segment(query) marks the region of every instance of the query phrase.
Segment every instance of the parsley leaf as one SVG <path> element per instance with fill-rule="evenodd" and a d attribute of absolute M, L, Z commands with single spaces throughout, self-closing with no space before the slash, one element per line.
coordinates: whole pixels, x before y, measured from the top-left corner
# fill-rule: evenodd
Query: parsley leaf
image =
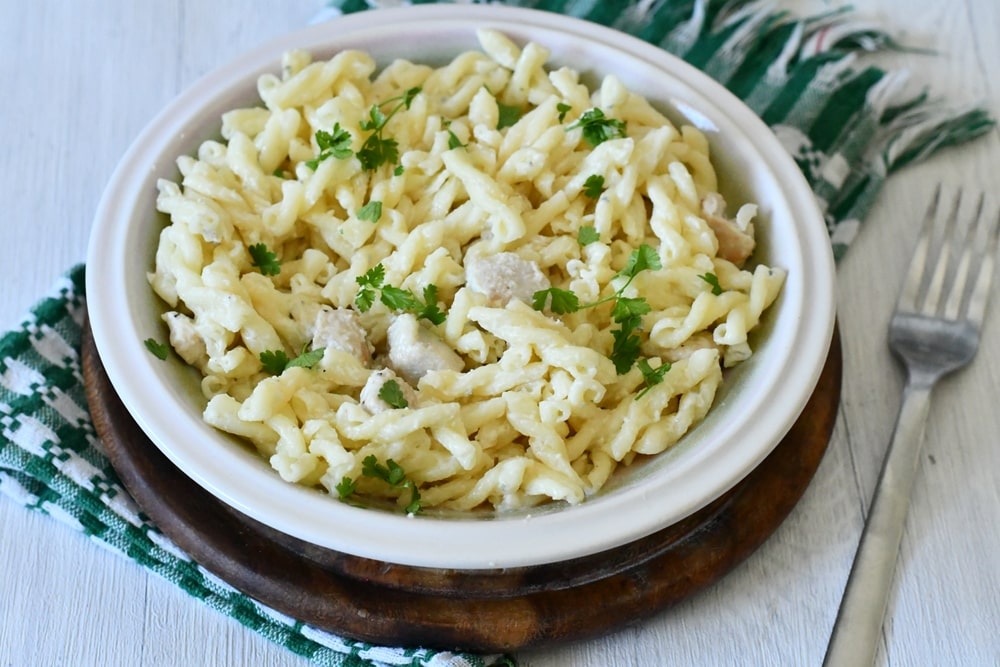
<path fill-rule="evenodd" d="M 289 361 L 287 354 L 282 350 L 264 350 L 259 355 L 259 359 L 265 371 L 273 375 L 279 375 L 283 372 Z"/>
<path fill-rule="evenodd" d="M 466 144 L 463 144 L 459 138 L 452 130 L 448 129 L 449 140 L 448 141 L 448 146 L 450 150 L 465 147 Z"/>
<path fill-rule="evenodd" d="M 712 294 L 717 296 L 722 294 L 723 290 L 716 275 L 711 272 L 697 276 L 710 285 L 711 287 Z"/>
<path fill-rule="evenodd" d="M 412 87 L 405 92 L 401 97 L 402 103 L 408 111 L 411 105 L 413 100 L 422 90 L 420 87 Z"/>
<path fill-rule="evenodd" d="M 451 128 L 451 120 L 444 120 L 443 123 L 444 128 L 447 132 L 448 136 L 448 149 L 453 150 L 458 148 L 462 148 L 466 146 Z"/>
<path fill-rule="evenodd" d="M 409 290 L 389 285 L 384 285 L 381 289 L 380 301 L 390 309 L 408 311 L 412 311 L 418 308 L 419 303 L 413 293 Z"/>
<path fill-rule="evenodd" d="M 637 316 L 632 316 L 620 321 L 620 328 L 612 331 L 613 345 L 610 357 L 619 375 L 627 374 L 641 354 L 641 340 L 634 332 L 641 323 L 641 318 Z"/>
<path fill-rule="evenodd" d="M 376 296 L 387 308 L 414 313 L 418 319 L 426 319 L 436 325 L 445 321 L 446 317 L 438 305 L 438 289 L 436 285 L 430 284 L 423 289 L 423 300 L 407 289 L 385 284 L 385 268 L 380 262 L 362 276 L 355 278 L 360 288 L 354 299 L 355 304 L 359 311 L 366 312 L 374 305 Z"/>
<path fill-rule="evenodd" d="M 161 343 L 152 338 L 148 338 L 143 341 L 148 351 L 161 360 L 166 360 L 169 353 L 169 348 L 167 344 Z"/>
<path fill-rule="evenodd" d="M 406 485 L 410 492 L 410 502 L 404 507 L 404 511 L 408 514 L 418 514 L 421 510 L 421 497 L 418 489 L 415 483 L 408 479 Z"/>
<path fill-rule="evenodd" d="M 662 269 L 662 264 L 656 250 L 647 244 L 641 244 L 638 249 L 633 250 L 625 266 L 618 274 L 629 278 L 629 283 L 640 272 L 647 269 L 654 270 Z"/>
<path fill-rule="evenodd" d="M 264 275 L 278 275 L 281 269 L 281 265 L 275 253 L 270 251 L 264 243 L 257 243 L 249 246 L 248 249 L 251 259 L 252 265 L 259 269 L 260 273 Z"/>
<path fill-rule="evenodd" d="M 651 307 L 645 299 L 641 297 L 637 298 L 618 296 L 613 307 L 612 314 L 614 321 L 618 322 L 622 322 L 629 318 L 640 316 L 651 312 Z"/>
<path fill-rule="evenodd" d="M 362 475 L 368 477 L 379 479 L 396 488 L 408 489 L 410 493 L 410 500 L 404 510 L 411 515 L 419 512 L 421 508 L 419 491 L 414 482 L 407 477 L 403 468 L 390 457 L 383 466 L 374 455 L 368 455 L 362 462 Z"/>
<path fill-rule="evenodd" d="M 346 499 L 355 493 L 356 489 L 356 481 L 348 476 L 344 476 L 340 482 L 335 487 L 339 497 L 342 499 Z"/>
<path fill-rule="evenodd" d="M 522 109 L 516 106 L 506 105 L 497 101 L 498 113 L 498 120 L 496 128 L 498 130 L 513 126 L 519 121 L 523 114 Z"/>
<path fill-rule="evenodd" d="M 378 131 L 382 129 L 387 120 L 386 115 L 381 111 L 380 107 L 377 103 L 369 109 L 369 115 L 367 120 L 360 121 L 360 128 L 366 131 Z"/>
<path fill-rule="evenodd" d="M 380 218 L 382 214 L 382 202 L 377 200 L 371 200 L 359 209 L 356 214 L 358 219 L 372 222 L 373 223 L 377 222 Z"/>
<path fill-rule="evenodd" d="M 312 368 L 322 359 L 325 349 L 321 347 L 310 351 L 304 351 L 293 359 L 289 359 L 284 350 L 265 350 L 258 355 L 264 370 L 273 375 L 279 375 L 287 369 L 294 367 Z"/>
<path fill-rule="evenodd" d="M 652 368 L 648 360 L 643 358 L 638 360 L 637 365 L 643 377 L 644 383 L 644 388 L 636 395 L 635 399 L 638 400 L 643 396 L 654 386 L 663 382 L 664 376 L 671 368 L 671 364 L 666 362 L 661 363 L 656 369 Z"/>
<path fill-rule="evenodd" d="M 362 276 L 356 278 L 356 282 L 360 285 L 368 285 L 375 288 L 381 287 L 385 277 L 385 271 L 384 266 L 379 262 Z"/>
<path fill-rule="evenodd" d="M 641 340 L 635 332 L 639 329 L 642 323 L 642 315 L 651 312 L 651 307 L 644 297 L 627 297 L 623 294 L 638 273 L 647 269 L 655 270 L 663 267 L 655 249 L 645 243 L 631 252 L 625 267 L 617 275 L 627 278 L 626 282 L 618 288 L 614 294 L 591 303 L 580 304 L 577 295 L 570 290 L 551 288 L 534 292 L 532 306 L 536 310 L 544 310 L 547 304 L 552 312 L 559 314 L 571 313 L 586 308 L 590 308 L 613 301 L 612 318 L 620 327 L 612 330 L 613 344 L 609 357 L 613 362 L 618 374 L 626 374 L 641 356 Z"/>
<path fill-rule="evenodd" d="M 304 351 L 295 358 L 291 360 L 286 364 L 286 368 L 298 367 L 311 368 L 321 361 L 325 352 L 325 348 L 321 347 L 308 351 Z"/>
<path fill-rule="evenodd" d="M 433 284 L 428 284 L 423 291 L 423 303 L 418 314 L 418 319 L 426 319 L 437 326 L 442 323 L 447 319 L 445 313 L 441 311 L 438 305 L 438 287 Z"/>
<path fill-rule="evenodd" d="M 538 291 L 533 294 L 532 305 L 534 309 L 540 311 L 545 309 L 548 302 L 550 311 L 557 314 L 566 314 L 576 312 L 581 308 L 578 296 L 570 290 L 566 290 L 553 287 Z"/>
<path fill-rule="evenodd" d="M 581 305 L 577 296 L 572 291 L 558 288 L 550 288 L 533 293 L 532 307 L 536 310 L 543 310 L 551 298 L 552 304 L 549 309 L 558 314 L 574 312 L 580 309 L 594 307 L 610 301 L 622 302 L 621 306 L 616 303 L 616 309 L 622 309 L 625 314 L 643 314 L 649 311 L 649 307 L 644 298 L 630 298 L 621 296 L 637 274 L 644 270 L 662 268 L 662 264 L 655 249 L 647 244 L 642 244 L 630 254 L 625 267 L 616 275 L 629 278 L 614 294 L 591 303 Z"/>
<path fill-rule="evenodd" d="M 394 163 L 399 159 L 398 142 L 394 139 L 383 139 L 380 132 L 368 137 L 357 154 L 362 165 L 366 170 L 373 171 L 383 164 Z"/>
<path fill-rule="evenodd" d="M 378 479 L 389 482 L 389 469 L 384 465 L 380 463 L 374 455 L 368 455 L 363 459 L 362 466 L 362 473 L 364 476 Z"/>
<path fill-rule="evenodd" d="M 593 174 L 588 177 L 584 183 L 584 195 L 589 198 L 594 199 L 599 198 L 604 188 L 605 181 L 604 176 L 597 174 Z"/>
<path fill-rule="evenodd" d="M 356 281 L 360 288 L 354 299 L 355 304 L 360 312 L 367 312 L 374 304 L 376 293 L 382 286 L 385 276 L 384 266 L 379 263 L 363 275 L 356 278 Z"/>
<path fill-rule="evenodd" d="M 582 114 L 578 120 L 566 129 L 570 130 L 580 126 L 584 140 L 592 147 L 595 147 L 610 139 L 625 137 L 625 130 L 626 124 L 620 120 L 606 117 L 602 110 L 596 107 L 588 110 Z"/>
<path fill-rule="evenodd" d="M 564 121 L 567 114 L 572 108 L 572 106 L 561 102 L 557 104 L 556 108 L 558 112 L 558 120 L 561 124 Z"/>
<path fill-rule="evenodd" d="M 388 380 L 383 385 L 378 392 L 378 397 L 391 407 L 396 409 L 400 409 L 408 407 L 408 402 L 404 395 L 400 386 L 395 380 Z"/>
<path fill-rule="evenodd" d="M 581 246 L 585 246 L 600 240 L 600 233 L 592 226 L 581 226 L 578 231 L 578 241 Z"/>
<path fill-rule="evenodd" d="M 361 129 L 372 133 L 365 140 L 356 154 L 364 169 L 373 171 L 384 164 L 391 164 L 397 162 L 399 157 L 398 143 L 395 139 L 383 137 L 383 132 L 387 123 L 402 108 L 409 109 L 415 96 L 421 92 L 421 87 L 414 87 L 407 90 L 404 94 L 373 105 L 369 110 L 368 118 L 360 122 Z M 396 103 L 386 115 L 381 109 L 381 105 Z"/>
<path fill-rule="evenodd" d="M 315 158 L 306 162 L 309 168 L 315 170 L 321 162 L 331 157 L 338 159 L 349 159 L 353 154 L 351 148 L 352 136 L 345 129 L 341 128 L 339 122 L 334 124 L 330 133 L 319 129 L 315 134 L 315 138 L 320 151 L 319 155 Z"/>

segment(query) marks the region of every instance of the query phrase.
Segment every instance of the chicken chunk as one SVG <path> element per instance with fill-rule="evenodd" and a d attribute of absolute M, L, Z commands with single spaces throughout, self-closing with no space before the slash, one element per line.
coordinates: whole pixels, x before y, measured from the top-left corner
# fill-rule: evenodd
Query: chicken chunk
<path fill-rule="evenodd" d="M 399 388 L 406 403 L 405 407 L 416 407 L 418 400 L 417 394 L 411 385 L 401 378 L 391 369 L 382 369 L 372 373 L 360 393 L 360 403 L 371 414 L 378 414 L 398 407 L 389 404 L 379 395 L 385 385 L 391 381 L 396 383 Z"/>
<path fill-rule="evenodd" d="M 464 367 L 464 361 L 454 350 L 431 331 L 421 325 L 415 316 L 406 312 L 394 318 L 387 331 L 388 353 L 390 364 L 403 378 L 414 385 L 428 372 L 434 370 L 446 370 L 461 371 Z"/>
<path fill-rule="evenodd" d="M 372 357 L 372 349 L 365 330 L 357 313 L 349 309 L 334 309 L 327 306 L 318 311 L 315 319 L 312 343 L 312 348 L 316 349 L 328 347 L 345 352 L 361 360 L 366 366 L 370 364 Z"/>
<path fill-rule="evenodd" d="M 171 345 L 180 357 L 187 363 L 194 366 L 198 366 L 206 359 L 207 349 L 203 338 L 199 335 L 191 318 L 175 311 L 164 313 L 163 318 L 169 329 L 169 340 Z"/>
<path fill-rule="evenodd" d="M 466 259 L 466 283 L 469 288 L 486 296 L 490 306 L 503 307 L 513 298 L 530 305 L 535 292 L 547 289 L 552 285 L 536 263 L 522 258 L 515 253 L 505 252 L 481 257 Z"/>
<path fill-rule="evenodd" d="M 702 210 L 705 220 L 714 233 L 718 241 L 718 256 L 737 265 L 742 265 L 753 252 L 755 245 L 752 225 L 749 220 L 753 215 L 748 215 L 749 209 L 741 211 L 733 221 L 725 217 L 726 200 L 718 193 L 712 193 L 704 198 L 702 202 Z"/>

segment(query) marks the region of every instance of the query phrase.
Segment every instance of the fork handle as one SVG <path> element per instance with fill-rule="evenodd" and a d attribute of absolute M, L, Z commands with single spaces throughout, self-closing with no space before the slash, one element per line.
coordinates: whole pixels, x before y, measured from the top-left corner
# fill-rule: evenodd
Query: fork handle
<path fill-rule="evenodd" d="M 860 667 L 873 664 L 881 633 L 900 543 L 921 451 L 933 383 L 908 383 L 905 389 L 893 434 L 878 480 L 871 505 L 824 660 L 824 667 Z"/>

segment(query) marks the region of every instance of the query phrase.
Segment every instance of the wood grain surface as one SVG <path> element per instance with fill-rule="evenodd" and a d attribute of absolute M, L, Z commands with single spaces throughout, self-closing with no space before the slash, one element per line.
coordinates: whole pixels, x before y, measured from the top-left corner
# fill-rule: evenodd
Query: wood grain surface
<path fill-rule="evenodd" d="M 726 494 L 681 522 L 619 548 L 564 562 L 504 570 L 445 570 L 389 564 L 324 549 L 271 529 L 225 505 L 182 473 L 146 437 L 119 400 L 101 364 L 88 327 L 84 330 L 83 365 L 87 398 L 98 434 L 123 482 L 140 507 L 162 531 L 206 569 L 266 605 L 323 630 L 384 645 L 417 645 L 485 652 L 507 652 L 600 636 L 663 610 L 711 585 L 757 549 L 784 520 L 809 484 L 827 448 L 839 404 L 842 370 L 840 335 L 836 334 L 818 384 L 799 419 L 764 462 Z"/>

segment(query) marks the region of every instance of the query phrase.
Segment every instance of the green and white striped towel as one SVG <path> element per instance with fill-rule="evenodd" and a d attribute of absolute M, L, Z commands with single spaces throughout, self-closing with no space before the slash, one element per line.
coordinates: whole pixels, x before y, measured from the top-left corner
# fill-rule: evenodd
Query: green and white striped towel
<path fill-rule="evenodd" d="M 843 11 L 801 20 L 774 9 L 776 4 L 735 0 L 634 0 L 613 3 L 590 0 L 511 0 L 508 4 L 564 13 L 618 28 L 660 46 L 708 72 L 746 101 L 775 131 L 801 167 L 822 206 L 837 258 L 843 256 L 885 179 L 897 168 L 932 155 L 938 148 L 970 140 L 992 127 L 992 121 L 981 109 L 945 110 L 922 95 L 903 96 L 902 75 L 864 65 L 860 53 L 895 46 L 885 33 L 853 24 Z M 191 595 L 256 632 L 319 665 L 351 667 L 409 665 L 444 667 L 479 667 L 516 664 L 512 657 L 442 652 L 416 647 L 381 647 L 330 634 L 276 612 L 238 592 L 186 556 L 143 516 L 121 485 L 102 451 L 86 408 L 80 357 L 81 330 L 85 309 L 84 266 L 76 266 L 59 280 L 53 292 L 39 301 L 19 327 L 0 336 L 0 490 L 13 501 L 57 519 L 184 589 Z M 330 0 L 322 18 L 395 3 L 358 0 Z"/>

